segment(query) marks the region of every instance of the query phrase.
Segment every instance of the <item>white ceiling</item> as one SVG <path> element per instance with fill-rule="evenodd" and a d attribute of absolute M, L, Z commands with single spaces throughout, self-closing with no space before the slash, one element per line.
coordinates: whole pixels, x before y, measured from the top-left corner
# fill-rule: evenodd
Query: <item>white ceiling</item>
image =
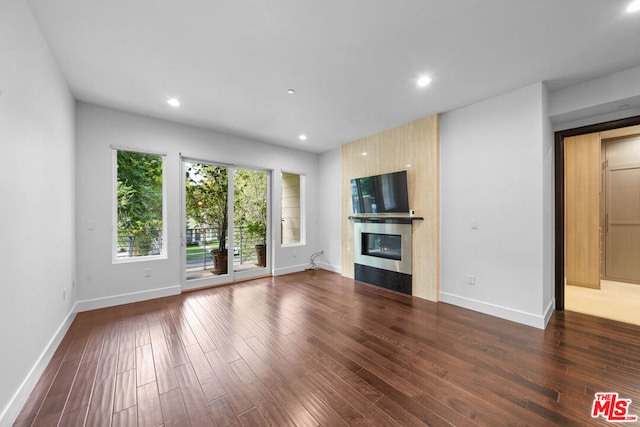
<path fill-rule="evenodd" d="M 313 152 L 324 152 L 348 142 L 433 113 L 443 112 L 539 81 L 547 82 L 552 89 L 640 65 L 640 13 L 626 14 L 627 0 L 188 0 L 28 0 L 76 99 L 212 129 Z M 414 82 L 421 72 L 433 76 L 432 85 L 418 90 Z M 172 109 L 164 101 L 173 95 L 183 101 L 180 109 Z M 296 139 L 301 132 L 308 135 L 306 142 Z M 287 95 L 288 88 L 296 89 L 295 95 Z"/>

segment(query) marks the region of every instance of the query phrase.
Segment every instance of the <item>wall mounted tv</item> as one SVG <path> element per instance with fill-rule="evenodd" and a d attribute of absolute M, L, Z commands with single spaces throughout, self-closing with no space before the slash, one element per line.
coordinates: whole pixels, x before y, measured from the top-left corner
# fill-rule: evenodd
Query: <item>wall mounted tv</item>
<path fill-rule="evenodd" d="M 368 214 L 409 213 L 409 203 L 407 177 L 407 171 L 397 172 L 365 177 L 352 179 L 351 183 L 353 214 Z"/>

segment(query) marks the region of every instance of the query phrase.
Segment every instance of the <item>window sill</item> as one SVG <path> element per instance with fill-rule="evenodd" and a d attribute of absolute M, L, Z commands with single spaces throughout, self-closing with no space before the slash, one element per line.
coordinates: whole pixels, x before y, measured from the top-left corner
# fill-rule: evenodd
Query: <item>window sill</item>
<path fill-rule="evenodd" d="M 281 244 L 281 248 L 285 248 L 296 247 L 306 246 L 306 243 L 304 242 L 300 242 L 298 243 L 293 243 Z"/>
<path fill-rule="evenodd" d="M 164 260 L 168 259 L 167 254 L 161 254 L 159 255 L 153 255 L 133 257 L 117 257 L 112 259 L 112 264 L 123 264 L 149 261 Z"/>

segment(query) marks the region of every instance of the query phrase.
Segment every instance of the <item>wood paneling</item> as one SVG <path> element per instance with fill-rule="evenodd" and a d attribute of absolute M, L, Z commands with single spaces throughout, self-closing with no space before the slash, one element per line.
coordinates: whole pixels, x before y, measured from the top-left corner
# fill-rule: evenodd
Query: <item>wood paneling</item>
<path fill-rule="evenodd" d="M 633 125 L 635 126 L 630 126 L 604 131 L 599 134 L 602 140 L 614 138 L 625 137 L 640 134 L 640 125 Z"/>
<path fill-rule="evenodd" d="M 344 426 L 505 426 L 509 425 L 560 426 L 611 425 L 603 419 L 591 419 L 591 409 L 595 392 L 613 391 L 634 402 L 630 413 L 637 414 L 635 402 L 640 402 L 639 327 L 570 312 L 554 312 L 545 331 L 446 304 L 432 302 L 365 284 L 322 270 L 261 279 L 144 302 L 78 314 L 17 421 L 15 426 L 205 426 L 209 425 Z M 119 347 L 134 342 L 135 368 L 118 373 Z M 148 373 L 136 374 L 138 368 L 145 372 L 152 366 L 173 372 L 156 375 L 157 381 L 167 376 L 176 387 L 163 392 L 155 382 Z M 158 340 L 171 341 L 183 350 L 169 353 Z M 194 327 L 207 333 L 175 335 L 178 323 L 183 332 Z M 131 339 L 133 329 L 150 339 Z M 170 366 L 165 361 L 168 354 L 178 355 Z M 213 342 L 217 348 L 202 353 Z"/>
<path fill-rule="evenodd" d="M 565 138 L 565 255 L 565 274 L 567 284 L 596 288 L 600 287 L 600 200 L 601 178 L 601 145 L 599 132 Z"/>
<path fill-rule="evenodd" d="M 640 215 L 640 136 L 635 135 L 625 137 L 605 140 L 605 183 L 604 188 L 605 212 L 603 224 L 605 247 L 604 253 L 605 261 L 602 276 L 607 279 L 640 284 Z"/>
<path fill-rule="evenodd" d="M 349 278 L 354 278 L 353 225 L 347 218 L 352 214 L 350 180 L 359 177 L 406 170 L 408 174 L 410 205 L 416 216 L 424 217 L 424 221 L 414 221 L 413 234 L 412 258 L 413 270 L 413 295 L 437 302 L 439 293 L 439 136 L 439 119 L 436 114 L 397 127 L 375 135 L 370 136 L 342 145 L 342 274 Z"/>

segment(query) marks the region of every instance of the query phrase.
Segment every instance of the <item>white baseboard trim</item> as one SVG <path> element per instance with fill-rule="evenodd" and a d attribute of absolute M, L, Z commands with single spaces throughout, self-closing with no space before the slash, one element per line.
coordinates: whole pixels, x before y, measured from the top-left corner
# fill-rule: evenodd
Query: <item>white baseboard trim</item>
<path fill-rule="evenodd" d="M 274 276 L 279 276 L 299 272 L 304 271 L 309 268 L 308 264 L 301 265 L 291 266 L 283 268 L 275 269 L 273 273 Z M 341 266 L 334 266 L 329 264 L 323 263 L 318 263 L 317 266 L 318 268 L 334 272 L 341 274 Z"/>
<path fill-rule="evenodd" d="M 555 298 L 552 298 L 547 307 L 544 314 L 544 325 L 542 329 L 546 328 L 547 325 L 552 315 L 555 310 Z"/>
<path fill-rule="evenodd" d="M 332 265 L 330 264 L 324 263 L 320 262 L 322 263 L 318 263 L 319 268 L 337 273 L 341 274 L 341 266 Z"/>
<path fill-rule="evenodd" d="M 182 290 L 180 285 L 177 285 L 168 287 L 149 290 L 111 296 L 87 300 L 79 301 L 76 304 L 76 308 L 77 312 L 82 312 L 136 302 L 142 301 L 180 294 Z"/>
<path fill-rule="evenodd" d="M 278 276 L 288 274 L 304 271 L 308 266 L 308 264 L 303 264 L 301 265 L 291 266 L 283 268 L 278 268 L 274 269 L 274 276 Z"/>
<path fill-rule="evenodd" d="M 547 315 L 550 317 L 550 312 L 543 315 L 538 315 L 502 306 L 468 298 L 444 292 L 440 292 L 440 301 L 504 319 L 540 329 L 544 329 L 548 320 Z"/>
<path fill-rule="evenodd" d="M 0 414 L 0 427 L 8 427 L 12 426 L 34 388 L 73 321 L 77 313 L 76 309 L 77 305 L 74 306 L 65 318 L 45 347 L 43 351 L 38 359 L 6 406 Z"/>

